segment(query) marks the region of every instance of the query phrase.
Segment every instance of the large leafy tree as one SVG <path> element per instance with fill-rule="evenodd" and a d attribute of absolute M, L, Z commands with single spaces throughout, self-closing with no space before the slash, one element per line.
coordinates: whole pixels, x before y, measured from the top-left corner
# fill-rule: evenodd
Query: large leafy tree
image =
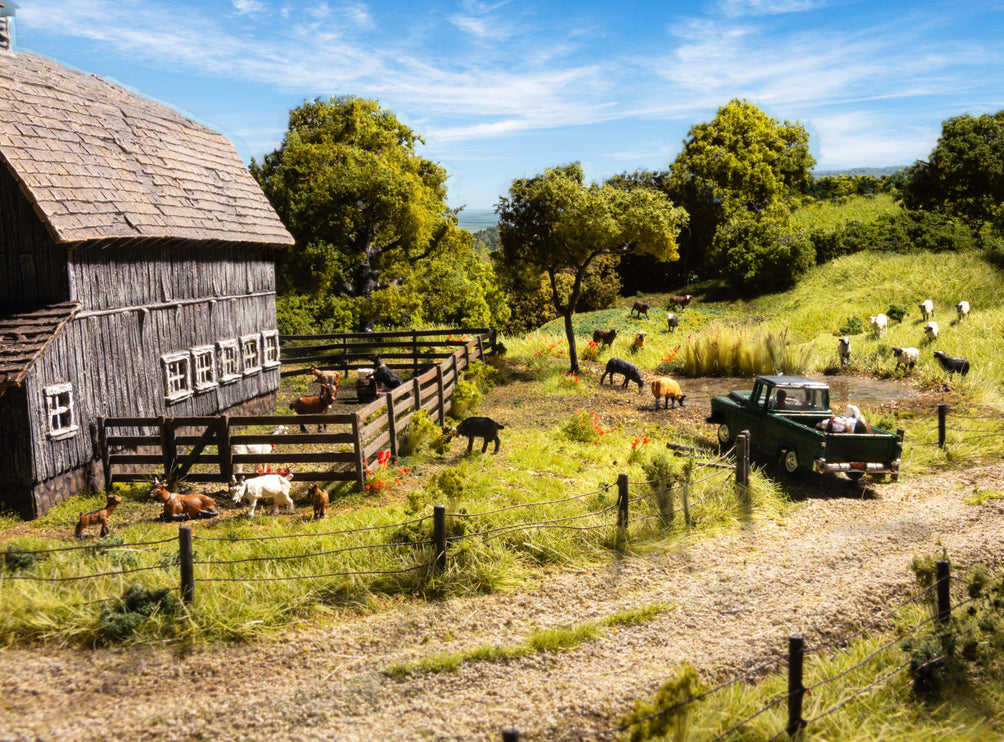
<path fill-rule="evenodd" d="M 949 119 L 943 123 L 941 135 L 927 162 L 919 161 L 911 167 L 901 193 L 906 208 L 933 211 L 961 217 L 977 230 L 988 224 L 999 234 L 1004 233 L 1004 110 L 996 113 L 977 116 L 965 115 Z"/>
<path fill-rule="evenodd" d="M 665 261 L 678 259 L 676 236 L 687 220 L 684 210 L 674 206 L 664 194 L 648 189 L 625 190 L 608 185 L 586 184 L 581 166 L 576 163 L 547 170 L 541 175 L 514 181 L 507 197 L 501 197 L 496 209 L 499 219 L 500 261 L 508 269 L 530 284 L 544 274 L 550 283 L 555 309 L 563 318 L 569 349 L 570 371 L 579 371 L 572 319 L 581 295 L 586 274 L 597 259 L 605 255 L 622 255 L 635 252 L 651 254 Z M 559 286 L 559 276 L 571 275 L 571 288 L 563 291 Z"/>
<path fill-rule="evenodd" d="M 757 215 L 765 214 L 776 227 L 776 208 L 785 207 L 807 187 L 815 161 L 809 151 L 809 135 L 799 123 L 777 121 L 748 101 L 733 100 L 719 110 L 712 121 L 692 126 L 680 154 L 671 166 L 667 189 L 689 212 L 691 230 L 684 259 L 691 271 L 719 273 L 731 278 L 736 273 L 742 273 L 746 282 L 749 264 L 732 266 L 726 256 L 734 251 L 736 230 L 755 223 Z M 715 251 L 715 237 L 718 230 L 731 222 L 731 251 Z M 767 265 L 772 262 L 755 261 Z"/>
<path fill-rule="evenodd" d="M 456 215 L 446 205 L 446 170 L 415 153 L 422 138 L 374 101 L 351 97 L 338 97 L 305 103 L 289 113 L 289 128 L 279 149 L 265 156 L 262 165 L 252 161 L 251 171 L 296 241 L 296 247 L 286 250 L 277 263 L 277 282 L 280 293 L 298 292 L 317 295 L 333 292 L 352 297 L 368 297 L 375 291 L 404 282 L 415 264 L 445 246 L 460 244 Z"/>

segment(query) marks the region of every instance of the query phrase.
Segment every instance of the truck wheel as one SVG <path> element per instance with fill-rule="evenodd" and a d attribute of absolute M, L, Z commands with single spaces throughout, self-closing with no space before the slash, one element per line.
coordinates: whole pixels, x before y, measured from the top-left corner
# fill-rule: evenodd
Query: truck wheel
<path fill-rule="evenodd" d="M 719 426 L 717 434 L 719 443 L 722 449 L 729 449 L 735 442 L 735 436 L 727 423 L 723 423 Z"/>
<path fill-rule="evenodd" d="M 796 450 L 792 449 L 782 450 L 780 462 L 783 469 L 787 474 L 792 475 L 798 472 L 799 464 L 798 454 Z"/>

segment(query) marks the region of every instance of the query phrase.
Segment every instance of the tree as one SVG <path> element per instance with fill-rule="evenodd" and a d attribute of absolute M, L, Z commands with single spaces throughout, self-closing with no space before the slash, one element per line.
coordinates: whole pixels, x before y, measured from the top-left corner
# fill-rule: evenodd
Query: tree
<path fill-rule="evenodd" d="M 350 97 L 339 97 L 307 102 L 290 112 L 288 130 L 279 149 L 265 157 L 261 165 L 251 162 L 251 171 L 297 243 L 277 260 L 277 277 L 280 293 L 297 292 L 320 294 L 333 291 L 352 297 L 368 297 L 375 291 L 404 282 L 415 264 L 456 239 L 459 231 L 455 214 L 445 205 L 447 174 L 442 167 L 416 154 L 415 148 L 423 139 L 375 101 Z"/>
<path fill-rule="evenodd" d="M 760 212 L 738 211 L 716 231 L 712 248 L 723 273 L 734 288 L 748 291 L 753 289 L 759 292 L 784 289 L 793 286 L 797 278 L 809 270 L 815 263 L 815 249 L 811 240 L 792 226 L 789 211 L 783 208 L 775 207 Z"/>
<path fill-rule="evenodd" d="M 901 192 L 904 206 L 910 209 L 928 210 L 961 217 L 977 232 L 986 224 L 999 234 L 1004 234 L 1004 111 L 977 116 L 965 115 L 949 119 L 943 123 L 941 135 L 927 162 L 919 161 L 911 167 Z"/>
<path fill-rule="evenodd" d="M 672 204 L 665 195 L 648 189 L 623 190 L 609 185 L 585 184 L 582 167 L 576 163 L 544 171 L 543 175 L 514 181 L 507 197 L 502 197 L 497 206 L 502 264 L 529 283 L 545 274 L 550 284 L 555 308 L 563 318 L 569 349 L 570 371 L 579 371 L 572 319 L 582 292 L 583 281 L 591 265 L 602 255 L 621 255 L 637 252 L 655 255 L 666 261 L 677 259 L 676 236 L 686 221 L 686 212 Z M 559 276 L 566 272 L 572 275 L 571 290 L 566 293 L 559 289 Z"/>
<path fill-rule="evenodd" d="M 808 134 L 799 123 L 780 123 L 747 101 L 733 100 L 719 110 L 712 121 L 693 126 L 680 154 L 670 167 L 669 190 L 689 212 L 691 233 L 688 253 L 683 257 L 690 270 L 716 270 L 712 247 L 718 228 L 744 213 L 757 214 L 779 204 L 786 205 L 807 187 L 815 160 L 809 153 Z"/>

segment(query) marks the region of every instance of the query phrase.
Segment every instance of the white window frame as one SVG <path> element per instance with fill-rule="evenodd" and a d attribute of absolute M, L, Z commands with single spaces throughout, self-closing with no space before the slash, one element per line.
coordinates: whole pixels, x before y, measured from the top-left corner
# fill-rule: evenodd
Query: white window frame
<path fill-rule="evenodd" d="M 242 336 L 240 339 L 240 354 L 243 366 L 243 373 L 245 376 L 257 373 L 262 370 L 262 345 L 260 335 L 256 334 Z M 249 347 L 253 347 L 253 351 L 249 351 Z"/>
<path fill-rule="evenodd" d="M 46 425 L 47 435 L 50 440 L 60 440 L 72 437 L 78 433 L 79 429 L 76 419 L 72 389 L 72 384 L 67 382 L 44 387 L 43 392 L 45 397 L 46 415 L 47 421 Z"/>
<path fill-rule="evenodd" d="M 232 383 L 241 378 L 240 368 L 241 352 L 236 339 L 230 339 L 217 342 L 217 346 L 219 367 L 219 384 L 225 384 Z M 228 351 L 232 353 L 232 368 L 228 369 L 227 354 Z"/>
<path fill-rule="evenodd" d="M 281 365 L 280 356 L 279 335 L 278 330 L 262 332 L 262 340 L 261 344 L 263 363 L 264 368 L 273 368 Z"/>
<path fill-rule="evenodd" d="M 187 398 L 193 394 L 192 383 L 192 361 L 189 352 L 183 351 L 165 355 L 161 357 L 163 371 L 164 391 L 165 397 L 170 404 Z"/>
<path fill-rule="evenodd" d="M 218 387 L 216 366 L 215 347 L 211 346 L 199 346 L 191 349 L 192 362 L 191 368 L 195 391 L 200 392 Z"/>

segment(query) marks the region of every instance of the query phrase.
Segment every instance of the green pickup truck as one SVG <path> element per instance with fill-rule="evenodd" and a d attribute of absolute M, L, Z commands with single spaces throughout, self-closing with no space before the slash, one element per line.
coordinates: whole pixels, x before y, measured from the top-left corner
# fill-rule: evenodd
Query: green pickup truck
<path fill-rule="evenodd" d="M 816 428 L 817 424 L 834 416 L 830 409 L 829 388 L 825 383 L 805 378 L 790 376 L 758 376 L 751 391 L 731 391 L 727 397 L 716 397 L 711 400 L 711 413 L 706 422 L 718 425 L 718 441 L 723 448 L 732 447 L 738 432 L 749 430 L 751 453 L 778 460 L 785 471 L 791 475 L 799 471 L 841 472 L 856 480 L 865 474 L 886 475 L 894 481 L 898 478 L 903 439 L 895 433 L 858 424 L 858 432 L 840 433 L 825 432 Z"/>

